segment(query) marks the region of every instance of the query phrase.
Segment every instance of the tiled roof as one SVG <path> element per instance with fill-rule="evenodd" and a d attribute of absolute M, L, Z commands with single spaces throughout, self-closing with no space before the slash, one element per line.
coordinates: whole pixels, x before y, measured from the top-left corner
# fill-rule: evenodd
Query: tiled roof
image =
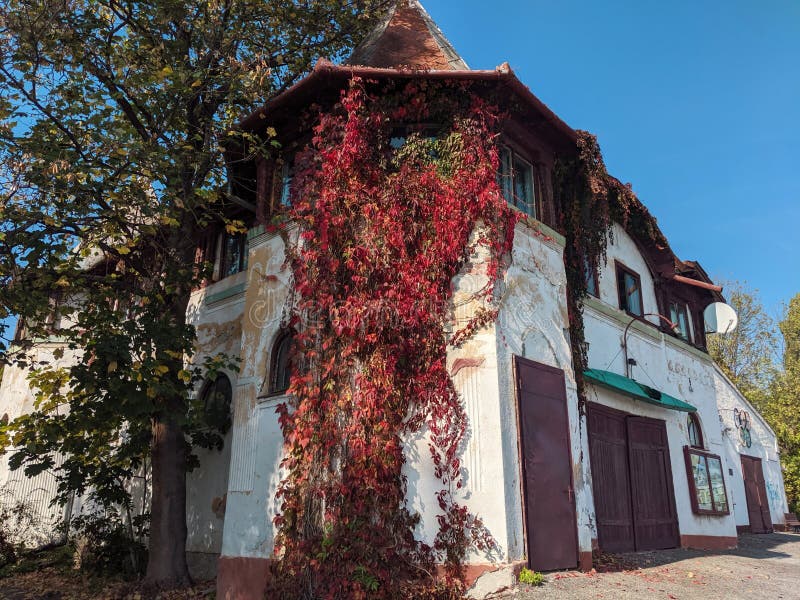
<path fill-rule="evenodd" d="M 397 68 L 435 70 L 467 70 L 468 66 L 456 51 L 422 6 L 417 0 L 400 0 L 388 13 L 386 17 L 360 46 L 356 48 L 345 64 L 381 68 Z"/>

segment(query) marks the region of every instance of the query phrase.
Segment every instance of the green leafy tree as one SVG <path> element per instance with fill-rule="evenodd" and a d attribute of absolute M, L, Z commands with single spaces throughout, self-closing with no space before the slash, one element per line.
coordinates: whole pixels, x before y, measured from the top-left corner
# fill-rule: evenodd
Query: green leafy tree
<path fill-rule="evenodd" d="M 224 149 L 235 146 L 246 154 L 267 151 L 237 131 L 236 121 L 304 74 L 320 55 L 337 59 L 368 29 L 387 3 L 376 0 L 283 2 L 220 0 L 215 2 L 98 0 L 6 0 L 0 7 L 0 181 L 0 320 L 18 314 L 27 326 L 27 344 L 0 348 L 0 362 L 36 366 L 37 411 L 3 428 L 3 444 L 14 446 L 13 465 L 33 474 L 45 468 L 56 471 L 62 491 L 93 489 L 103 501 L 128 502 L 124 485 L 148 455 L 152 466 L 152 498 L 147 581 L 160 587 L 184 585 L 189 579 L 186 563 L 185 475 L 192 462 L 187 436 L 213 445 L 224 423 L 206 423 L 188 398 L 204 366 L 186 367 L 193 357 L 195 333 L 185 320 L 190 293 L 207 273 L 208 265 L 195 265 L 198 235 L 213 222 L 236 232 L 245 224 L 225 218 L 232 199 L 225 193 L 226 167 Z M 31 343 L 56 335 L 63 341 L 61 351 L 77 352 L 81 360 L 64 369 L 32 363 Z"/>
<path fill-rule="evenodd" d="M 778 346 L 778 336 L 773 319 L 766 312 L 758 297 L 757 291 L 749 289 L 745 283 L 733 282 L 725 286 L 729 303 L 737 312 L 739 321 L 736 329 L 726 335 L 708 335 L 708 348 L 710 354 L 724 372 L 759 409 L 765 400 L 766 394 L 775 373 L 776 350 Z"/>
<path fill-rule="evenodd" d="M 771 389 L 770 401 L 764 411 L 764 415 L 776 433 L 781 453 L 781 461 L 784 471 L 785 487 L 789 504 L 795 512 L 800 510 L 800 293 L 792 298 L 787 308 L 784 319 L 778 324 L 783 337 L 784 346 L 782 371 L 776 378 Z"/>

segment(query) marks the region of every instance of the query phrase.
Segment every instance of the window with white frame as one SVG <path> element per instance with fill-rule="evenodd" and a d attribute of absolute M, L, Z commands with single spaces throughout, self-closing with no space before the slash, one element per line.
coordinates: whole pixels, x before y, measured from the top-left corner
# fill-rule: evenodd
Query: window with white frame
<path fill-rule="evenodd" d="M 691 342 L 692 334 L 689 321 L 687 305 L 679 302 L 670 302 L 670 319 L 675 326 L 674 330 L 677 336 L 687 341 Z"/>

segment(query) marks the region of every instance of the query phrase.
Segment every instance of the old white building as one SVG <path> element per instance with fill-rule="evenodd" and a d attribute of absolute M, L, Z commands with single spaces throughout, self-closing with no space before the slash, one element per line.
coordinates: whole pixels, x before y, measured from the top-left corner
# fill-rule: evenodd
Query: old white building
<path fill-rule="evenodd" d="M 514 202 L 526 215 L 516 228 L 512 260 L 499 287 L 499 318 L 447 358 L 453 379 L 464 402 L 471 426 L 463 458 L 466 481 L 461 500 L 481 518 L 499 546 L 494 556 L 470 556 L 468 575 L 483 591 L 508 586 L 519 566 L 550 570 L 591 567 L 593 550 L 622 551 L 683 547 L 718 549 L 736 546 L 737 530 L 770 531 L 783 522 L 786 503 L 775 435 L 705 352 L 704 308 L 723 297 L 697 263 L 679 261 L 668 247 L 658 247 L 615 223 L 605 263 L 587 271 L 592 295 L 584 304 L 585 333 L 589 347 L 588 402 L 580 407 L 570 341 L 563 234 L 552 188 L 554 160 L 575 153 L 576 133 L 547 108 L 505 66 L 491 71 L 469 70 L 419 4 L 414 0 L 400 5 L 343 67 L 321 62 L 306 78 L 241 124 L 256 134 L 274 126 L 289 153 L 301 138 L 296 119 L 311 102 L 330 105 L 351 78 L 459 80 L 501 93 L 513 109 L 502 141 L 518 177 L 526 178 L 525 195 Z M 188 315 L 197 328 L 200 358 L 222 352 L 241 358 L 241 369 L 207 383 L 198 393 L 220 392 L 230 397 L 234 424 L 223 452 L 202 452 L 200 469 L 189 476 L 188 553 L 195 573 L 217 572 L 219 598 L 257 598 L 265 586 L 273 553 L 275 501 L 283 441 L 275 408 L 286 399 L 288 338 L 280 326 L 289 291 L 283 239 L 263 226 L 280 206 L 290 172 L 288 155 L 279 163 L 238 164 L 236 178 L 253 182 L 233 191 L 256 209 L 243 215 L 254 224 L 246 239 L 221 234 L 204 240 L 205 249 L 217 262 L 216 280 L 194 294 Z M 430 542 L 436 534 L 436 481 L 424 441 L 408 440 L 409 502 L 423 516 L 418 536 Z M 14 416 L 31 405 L 22 375 L 9 369 L 0 388 L 0 411 Z M 457 303 L 483 284 L 479 260 L 454 280 Z"/>

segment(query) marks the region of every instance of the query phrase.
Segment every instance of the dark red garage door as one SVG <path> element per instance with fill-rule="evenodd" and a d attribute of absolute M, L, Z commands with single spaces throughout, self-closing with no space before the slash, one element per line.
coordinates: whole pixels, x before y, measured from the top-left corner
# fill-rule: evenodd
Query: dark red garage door
<path fill-rule="evenodd" d="M 596 404 L 589 404 L 587 417 L 598 540 L 601 549 L 611 552 L 676 548 L 680 542 L 665 421 L 635 416 Z"/>
<path fill-rule="evenodd" d="M 771 533 L 773 529 L 761 459 L 754 457 L 742 455 L 741 459 L 747 507 L 750 525 L 751 533 Z"/>
<path fill-rule="evenodd" d="M 515 356 L 515 365 L 521 429 L 528 557 L 531 568 L 541 571 L 575 568 L 578 558 L 576 517 L 573 492 L 571 455 L 564 371 Z"/>
<path fill-rule="evenodd" d="M 606 552 L 625 552 L 635 550 L 628 457 L 626 413 L 590 403 L 587 415 L 596 520 L 599 544 Z"/>

